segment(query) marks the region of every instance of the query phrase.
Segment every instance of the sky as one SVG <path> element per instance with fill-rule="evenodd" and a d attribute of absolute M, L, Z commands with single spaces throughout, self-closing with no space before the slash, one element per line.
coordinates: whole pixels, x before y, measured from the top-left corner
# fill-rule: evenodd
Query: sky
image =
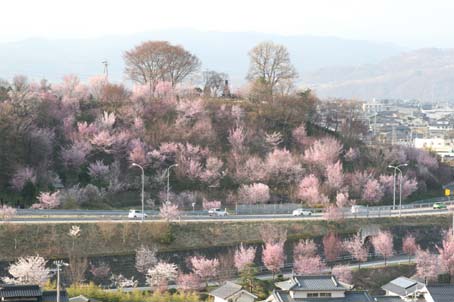
<path fill-rule="evenodd" d="M 452 32 L 454 21 L 452 14 L 454 10 L 454 1 L 448 0 L 280 0 L 159 0 L 70 0 L 16 0 L 2 1 L 1 8 L 3 13 L 0 19 L 0 42 L 6 42 L 38 37 L 51 38 L 94 38 L 99 36 L 124 34 L 166 29 L 194 29 L 206 31 L 247 31 L 293 35 L 319 35 L 382 42 L 389 42 L 408 47 L 454 47 L 454 36 Z"/>

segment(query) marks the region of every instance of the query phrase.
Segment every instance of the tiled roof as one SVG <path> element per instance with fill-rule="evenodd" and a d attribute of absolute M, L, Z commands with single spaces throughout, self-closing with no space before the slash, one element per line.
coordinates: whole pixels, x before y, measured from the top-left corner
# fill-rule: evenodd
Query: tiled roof
<path fill-rule="evenodd" d="M 97 302 L 99 301 L 95 299 L 91 299 L 86 297 L 82 295 L 78 295 L 80 296 L 73 297 L 69 299 L 69 302 Z"/>
<path fill-rule="evenodd" d="M 452 285 L 432 285 L 434 286 L 429 285 L 428 287 L 428 291 L 435 302 L 454 302 L 454 286 Z"/>
<path fill-rule="evenodd" d="M 242 290 L 242 288 L 240 285 L 230 282 L 226 282 L 225 284 L 218 288 L 210 292 L 210 295 L 218 297 L 222 299 L 225 299 L 229 297 Z"/>
<path fill-rule="evenodd" d="M 273 295 L 278 302 L 374 302 L 374 300 L 368 293 L 364 291 L 346 292 L 345 297 L 337 298 L 311 298 L 293 299 L 287 291 L 273 291 Z"/>
<path fill-rule="evenodd" d="M 52 290 L 48 291 L 43 291 L 42 296 L 42 302 L 56 302 L 57 300 L 57 294 L 56 290 Z M 69 301 L 67 293 L 65 290 L 60 290 L 60 302 L 67 302 Z"/>
<path fill-rule="evenodd" d="M 5 285 L 0 285 L 0 297 L 33 297 L 39 297 L 42 295 L 42 291 L 38 285 L 9 285 L 3 284 Z"/>
<path fill-rule="evenodd" d="M 402 297 L 405 297 L 412 294 L 417 291 L 422 289 L 426 286 L 422 283 L 405 277 L 398 277 L 382 287 L 383 290 L 389 291 Z"/>
<path fill-rule="evenodd" d="M 374 298 L 376 302 L 400 302 L 405 301 L 398 296 L 376 296 Z"/>
<path fill-rule="evenodd" d="M 293 276 L 290 280 L 282 282 L 276 283 L 276 286 L 284 290 L 315 290 L 338 291 L 343 291 L 348 290 L 343 284 L 339 283 L 335 277 L 330 275 L 314 275 L 312 276 Z"/>

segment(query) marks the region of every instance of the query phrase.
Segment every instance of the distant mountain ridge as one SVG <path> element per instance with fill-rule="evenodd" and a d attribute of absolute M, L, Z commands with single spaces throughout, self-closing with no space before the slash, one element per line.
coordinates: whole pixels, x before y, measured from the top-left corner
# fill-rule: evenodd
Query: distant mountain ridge
<path fill-rule="evenodd" d="M 267 40 L 271 40 L 285 45 L 290 51 L 292 60 L 298 71 L 302 77 L 306 73 L 330 66 L 349 65 L 374 64 L 388 57 L 401 53 L 405 49 L 392 44 L 341 39 L 334 37 L 302 36 L 286 36 L 271 34 L 236 32 L 227 33 L 219 32 L 205 32 L 193 30 L 164 30 L 155 32 L 116 36 L 107 36 L 94 39 L 61 39 L 51 40 L 35 38 L 12 43 L 6 43 L 0 44 L 0 78 L 10 79 L 17 74 L 23 74 L 35 79 L 46 78 L 51 81 L 59 81 L 63 75 L 71 73 L 77 74 L 84 80 L 103 71 L 102 61 L 108 60 L 111 79 L 117 81 L 123 80 L 123 64 L 122 53 L 143 41 L 150 40 L 165 40 L 182 45 L 200 58 L 203 64 L 203 69 L 211 69 L 228 73 L 233 83 L 238 85 L 244 82 L 248 67 L 248 51 L 258 43 Z"/>
<path fill-rule="evenodd" d="M 454 49 L 444 49 L 428 48 L 403 53 L 384 60 L 377 64 L 369 64 L 360 66 L 332 67 L 323 68 L 313 72 L 307 73 L 302 76 L 303 86 L 309 87 L 315 90 L 321 98 L 345 98 L 368 99 L 375 98 L 414 99 L 436 102 L 441 101 L 454 101 Z"/>

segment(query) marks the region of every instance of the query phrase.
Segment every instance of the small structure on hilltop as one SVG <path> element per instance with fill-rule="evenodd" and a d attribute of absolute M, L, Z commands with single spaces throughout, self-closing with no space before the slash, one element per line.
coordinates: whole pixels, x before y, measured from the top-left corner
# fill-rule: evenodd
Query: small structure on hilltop
<path fill-rule="evenodd" d="M 226 283 L 214 290 L 210 292 L 210 296 L 214 296 L 214 302 L 255 302 L 258 297 L 247 291 L 240 285 L 230 282 L 226 282 Z"/>

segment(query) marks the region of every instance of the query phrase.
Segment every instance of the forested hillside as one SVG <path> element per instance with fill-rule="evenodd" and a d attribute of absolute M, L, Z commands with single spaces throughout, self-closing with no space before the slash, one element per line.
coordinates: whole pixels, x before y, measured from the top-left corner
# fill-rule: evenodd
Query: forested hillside
<path fill-rule="evenodd" d="M 153 94 L 147 85 L 137 85 L 131 90 L 119 85 L 106 82 L 104 77 L 93 77 L 88 84 L 81 83 L 76 76 L 68 76 L 60 83 L 30 83 L 23 77 L 16 77 L 13 83 L 2 86 L 0 108 L 0 194 L 2 202 L 15 206 L 36 207 L 91 208 L 128 207 L 140 204 L 140 170 L 130 165 L 134 162 L 145 167 L 145 193 L 148 207 L 157 206 L 166 199 L 167 167 L 177 164 L 170 172 L 171 200 L 181 208 L 190 208 L 194 201 L 197 208 L 222 204 L 300 201 L 309 206 L 345 206 L 354 202 L 371 204 L 389 201 L 392 193 L 393 177 L 387 166 L 392 163 L 408 162 L 409 166 L 404 170 L 403 197 L 440 189 L 440 184 L 452 178 L 452 170 L 442 165 L 429 153 L 411 148 L 389 147 L 369 149 L 358 142 L 344 141 L 341 133 L 331 133 L 315 126 L 317 97 L 308 91 L 275 97 L 266 101 L 249 98 L 228 99 L 205 97 L 191 89 L 172 89 L 169 83 L 159 82 Z"/>

